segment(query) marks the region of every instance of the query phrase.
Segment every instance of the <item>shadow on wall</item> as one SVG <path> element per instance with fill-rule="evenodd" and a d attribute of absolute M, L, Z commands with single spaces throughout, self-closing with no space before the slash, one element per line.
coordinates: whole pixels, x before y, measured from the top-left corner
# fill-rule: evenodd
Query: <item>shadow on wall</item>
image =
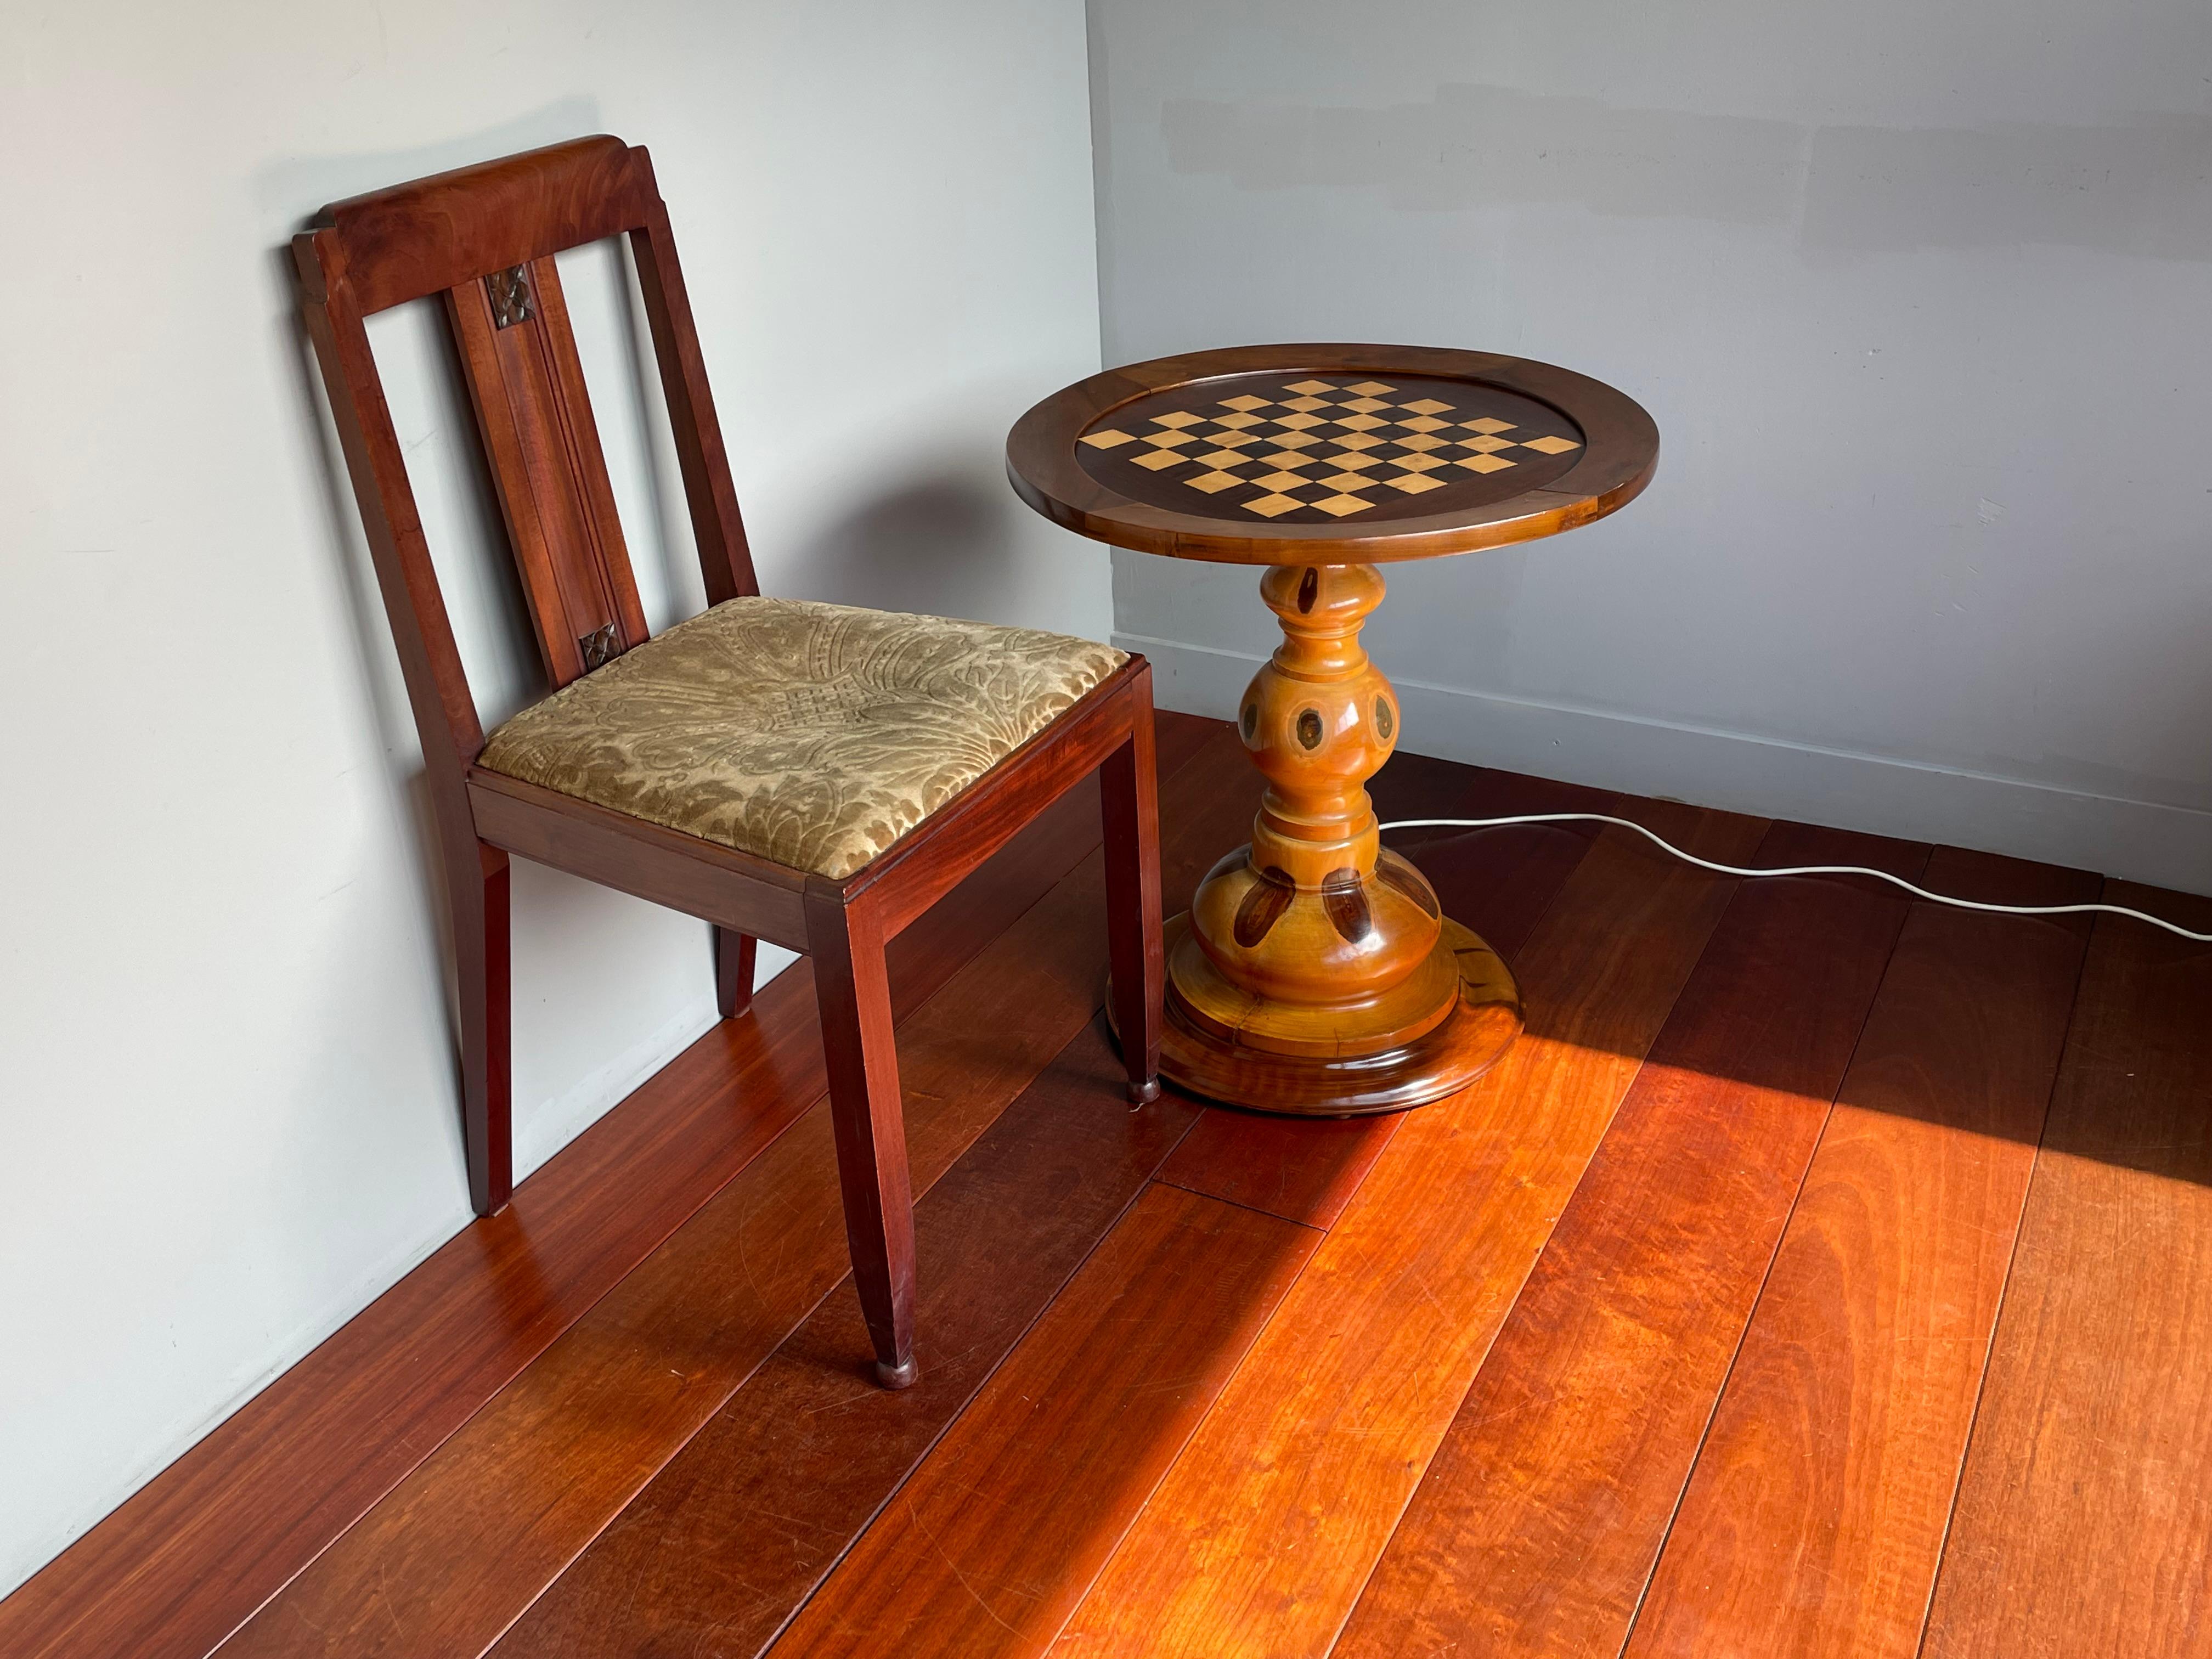
<path fill-rule="evenodd" d="M 906 480 L 888 494 L 860 501 L 796 548 L 787 568 L 800 573 L 808 596 L 880 610 L 915 611 L 985 621 L 1004 620 L 999 599 L 1017 582 L 1020 556 L 1010 526 L 1007 501 L 958 472 L 949 457 L 941 473 Z"/>

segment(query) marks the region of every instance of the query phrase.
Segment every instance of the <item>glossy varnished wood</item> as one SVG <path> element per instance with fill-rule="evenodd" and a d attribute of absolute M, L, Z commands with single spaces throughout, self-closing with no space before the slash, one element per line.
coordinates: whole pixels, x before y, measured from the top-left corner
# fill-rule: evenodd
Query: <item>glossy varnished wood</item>
<path fill-rule="evenodd" d="M 1504 356 L 1436 348 L 1330 343 L 1232 347 L 1135 363 L 1103 372 L 1054 394 L 1024 415 L 1008 437 L 1007 470 L 1015 488 L 1033 507 L 1066 526 L 1114 545 L 1174 556 L 1241 563 L 1380 562 L 1465 552 L 1555 534 L 1616 511 L 1640 493 L 1656 468 L 1659 434 L 1647 413 L 1624 394 L 1573 371 Z M 1497 386 L 1561 410 L 1585 433 L 1586 444 L 1577 464 L 1561 477 L 1476 512 L 1393 519 L 1365 532 L 1355 524 L 1240 524 L 1137 502 L 1102 483 L 1079 465 L 1077 437 L 1116 407 L 1167 388 L 1262 370 L 1341 375 L 1403 373 Z"/>
<path fill-rule="evenodd" d="M 1238 1373 L 1060 1636 L 1056 1654 L 1210 1655 L 1230 1631 L 1248 1652 L 1324 1652 L 1349 1612 L 1516 1293 L 1726 904 L 1733 884 L 1664 860 L 1621 830 L 1601 837 L 1561 890 L 1522 956 L 1531 1030 L 1493 1072 L 1455 1098 L 1413 1115 L 1394 1139 Z M 1766 827 L 1759 822 L 1657 805 L 1642 808 L 1662 834 L 1731 862 L 1750 854 Z"/>
<path fill-rule="evenodd" d="M 1156 894 L 1156 843 L 1138 821 L 1149 790 L 1129 769 L 1151 762 L 1149 669 L 1135 658 L 861 870 L 838 882 L 784 869 L 543 789 L 508 787 L 474 766 L 484 740 L 363 324 L 371 313 L 442 289 L 544 668 L 556 688 L 645 643 L 647 634 L 553 256 L 580 243 L 626 232 L 631 237 L 708 593 L 715 601 L 757 591 L 667 215 L 645 151 L 600 136 L 447 173 L 331 204 L 293 242 L 304 314 L 330 395 L 422 743 L 454 927 L 465 1133 L 473 1206 L 489 1216 L 507 1203 L 512 1180 L 506 854 L 514 851 L 701 917 L 734 934 L 766 939 L 823 958 L 817 980 L 856 1275 L 885 1382 L 911 1380 L 911 1228 L 884 949 L 889 941 L 1044 807 L 1112 757 L 1116 897 L 1139 907 Z M 1142 964 L 1158 953 L 1159 915 L 1139 910 L 1119 925 L 1134 943 L 1136 996 L 1153 989 Z M 1152 1014 L 1133 1006 L 1137 1091 L 1150 1090 Z M 735 1009 L 734 963 L 718 963 L 722 1006 Z"/>
<path fill-rule="evenodd" d="M 497 1637 L 739 1387 L 847 1271 L 832 1113 L 820 1102 L 798 1119 L 665 1243 L 264 1608 L 223 1650 L 228 1655 L 477 1650 Z M 1094 852 L 950 979 L 900 1031 L 908 1152 L 916 1192 L 927 1190 L 1097 1009 L 1103 942 L 1102 855 Z M 1245 775 L 1221 764 L 1230 735 L 1209 727 L 1170 797 L 1183 884 L 1200 860 L 1179 850 L 1250 805 Z"/>
<path fill-rule="evenodd" d="M 914 1388 L 890 1395 L 871 1386 L 851 1363 L 860 1319 L 851 1297 L 830 1297 L 495 1647 L 497 1659 L 666 1651 L 757 1654 L 805 1600 L 1131 1201 L 1197 1111 L 1172 1096 L 1133 1112 L 1125 1105 L 1121 1069 L 1100 1021 L 1079 1034 L 917 1208 L 921 1377 Z"/>
<path fill-rule="evenodd" d="M 722 1495 L 757 1491 L 765 1466 L 789 1470 L 786 1395 L 749 1381 L 675 1462 L 624 1511 L 629 1517 L 568 1569 L 514 1638 L 535 1653 L 617 1646 L 629 1620 L 646 1632 L 712 1632 L 738 1650 L 774 1633 L 909 1469 L 915 1448 L 907 1437 L 940 1428 L 1019 1334 L 1036 1270 L 1073 1237 L 1052 1228 L 1086 1224 L 1085 1206 L 1064 1202 L 1054 1183 L 1069 1178 L 1063 1165 L 1034 1171 L 1046 1187 L 1020 1224 L 1040 1228 L 1039 1260 L 1013 1272 L 1000 1265 L 957 1285 L 936 1284 L 928 1268 L 924 1234 L 920 1306 L 937 1297 L 956 1324 L 938 1348 L 952 1369 L 942 1388 L 927 1370 L 911 1393 L 927 1403 L 882 1417 L 848 1406 L 817 1422 L 803 1446 L 809 1459 L 836 1465 L 834 1478 L 810 1462 L 771 1504 L 732 1512 Z M 1097 962 L 1103 858 L 1097 853 L 1009 933 L 1004 959 L 1012 974 L 972 991 L 963 1003 L 975 1022 L 945 1056 L 968 1069 L 909 1079 L 910 1085 L 936 1091 L 959 1086 L 986 1097 L 1041 1062 L 1029 1033 L 1079 1032 L 1038 1086 L 1037 1109 L 1058 1114 L 1057 1101 L 1085 1098 L 1102 1056 L 1079 1028 L 1097 1000 L 1097 974 L 1073 968 L 1087 946 Z M 1221 835 L 1250 811 L 1252 782 L 1234 760 L 1233 733 L 1208 721 L 1206 738 L 1170 781 L 1162 877 L 1170 902 L 1185 901 Z M 757 1567 L 736 1577 L 661 1571 L 663 1543 L 712 1534 Z M 805 1345 L 851 1327 L 854 1311 L 836 1297 L 794 1341 Z M 1191 1108 L 1171 1101 L 1138 1122 L 1186 1126 Z M 778 1390 L 793 1379 L 774 1365 L 762 1375 Z M 959 1249 L 981 1249 L 984 1238 L 959 1233 Z M 877 1439 L 878 1421 L 903 1425 Z M 1191 735 L 1170 725 L 1170 744 Z"/>
<path fill-rule="evenodd" d="M 1255 1109 L 1327 1117 L 1404 1109 L 1450 1095 L 1492 1066 L 1521 1030 L 1521 1000 L 1504 958 L 1449 916 L 1414 866 L 1380 851 L 1365 782 L 1398 743 L 1402 712 L 1389 681 L 1359 646 L 1360 628 L 1385 591 L 1377 562 L 1465 552 L 1557 533 L 1614 512 L 1643 490 L 1657 463 L 1657 428 L 1632 398 L 1552 365 L 1461 351 L 1393 346 L 1304 344 L 1217 349 L 1102 373 L 1050 397 L 1023 416 L 1008 438 L 1008 475 L 1025 501 L 1059 524 L 1115 545 L 1175 556 L 1270 566 L 1260 586 L 1284 639 L 1239 699 L 1238 729 L 1268 785 L 1248 845 L 1216 866 L 1168 942 L 1160 1058 L 1164 1074 L 1193 1093 Z M 1525 489 L 1477 481 L 1520 465 L 1493 452 L 1522 447 L 1531 458 Z M 1336 430 L 1313 478 L 1297 475 L 1325 426 Z M 1127 466 L 1112 459 L 1150 422 L 1152 448 Z M 1194 463 L 1213 469 L 1182 477 L 1191 495 L 1153 481 Z M 1486 396 L 1513 416 L 1462 419 Z M 1391 404 L 1376 395 L 1406 396 L 1378 374 L 1408 381 L 1420 394 Z M 1103 426 L 1102 418 L 1127 405 L 1130 429 Z M 1248 459 L 1275 471 L 1237 474 Z M 1536 431 L 1525 446 L 1499 433 Z"/>
<path fill-rule="evenodd" d="M 845 1271 L 811 969 L 801 962 L 551 1164 L 499 1219 L 471 1228 L 0 1608 L 0 1651 L 46 1658 L 204 1653 L 258 1605 L 236 1652 L 757 1655 L 812 1595 L 807 1642 L 982 1652 L 1618 1652 L 1623 1597 L 1718 1392 L 1720 1405 L 1632 1641 L 1689 1653 L 1910 1653 L 1939 1558 L 1922 1651 L 1980 1659 L 2203 1654 L 2212 1532 L 2206 1235 L 2209 951 L 2109 918 L 2092 935 L 2039 1153 L 2031 1072 L 2051 1066 L 2081 927 L 1913 908 L 1790 1222 L 1777 1219 L 1866 973 L 1887 892 L 1832 881 L 1742 884 L 1710 932 L 1716 883 L 1581 825 L 1397 836 L 1449 903 L 1536 968 L 1530 1049 L 1462 1101 L 1399 1119 L 1335 1125 L 1255 1118 L 1169 1097 L 1133 1113 L 1097 1013 L 1108 955 L 1099 789 L 1082 783 L 890 948 L 917 1183 L 918 1384 L 890 1395 L 868 1380 L 864 1316 Z M 1143 1255 L 1147 1173 L 1157 1194 L 1323 1240 L 1200 1415 L 1176 1341 L 1227 1310 L 1164 1249 L 1085 1306 L 1107 1264 Z M 1164 899 L 1179 903 L 1257 787 L 1222 726 L 1163 716 Z M 1386 817 L 1613 805 L 1679 837 L 1696 815 L 1402 756 L 1373 786 Z M 2084 878 L 1946 851 L 1923 879 L 1982 897 L 2079 898 Z M 1778 826 L 1748 860 L 1891 858 L 1887 848 Z M 2116 887 L 2107 896 L 2212 926 L 2212 905 Z M 1671 973 L 1684 987 L 1638 1066 L 1634 1040 Z M 1746 1284 L 1783 1237 L 1748 1328 Z M 1122 1365 L 1115 1340 L 1168 1357 Z"/>
<path fill-rule="evenodd" d="M 2203 1659 L 2212 1646 L 2212 949 L 2116 917 L 2099 917 L 2021 1233 L 1923 1647 L 1929 1659 L 2061 1659 L 2107 1654 Z M 2212 932 L 2212 902 L 2112 882 L 2106 899 Z"/>
<path fill-rule="evenodd" d="M 1618 1650 L 1660 1547 L 1723 1380 L 1906 914 L 1904 896 L 1870 882 L 1826 878 L 1745 883 L 1735 896 L 1520 1296 L 1334 1651 L 1341 1656 L 1421 1655 L 1452 1651 L 1570 1659 Z M 1751 865 L 1860 864 L 1917 878 L 1929 849 L 1778 823 L 1763 841 Z"/>
<path fill-rule="evenodd" d="M 816 1101 L 825 1085 L 810 969 L 802 960 L 762 989 L 751 1019 L 717 1025 L 552 1160 L 495 1224 L 465 1230 L 175 1462 L 0 1606 L 0 1651 L 32 1659 L 128 1659 L 167 1648 L 204 1655 L 390 1490 Z M 1097 805 L 1076 793 L 1058 804 L 890 948 L 894 1003 L 903 1017 L 933 994 L 1097 845 Z M 1178 763 L 1214 724 L 1164 716 L 1163 749 Z"/>
<path fill-rule="evenodd" d="M 1905 1659 L 1917 1652 L 1984 1363 L 2080 971 L 2087 920 L 2006 918 L 1920 904 L 1909 918 L 1764 1287 L 1626 1651 L 1649 1659 L 1730 1651 Z M 2068 903 L 2095 899 L 2095 877 L 1940 848 L 1924 880 L 1935 890 L 2003 903 Z"/>
<path fill-rule="evenodd" d="M 1152 1184 L 775 1646 L 780 1659 L 833 1655 L 975 1657 L 1042 1651 L 1159 1476 L 1222 1389 L 1322 1236 L 1310 1228 L 1170 1187 Z"/>

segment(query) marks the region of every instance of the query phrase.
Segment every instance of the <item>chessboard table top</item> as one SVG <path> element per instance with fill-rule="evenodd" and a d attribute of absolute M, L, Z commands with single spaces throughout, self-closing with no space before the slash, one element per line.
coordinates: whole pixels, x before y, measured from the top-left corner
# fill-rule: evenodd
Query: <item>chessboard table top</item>
<path fill-rule="evenodd" d="M 1048 398 L 1023 416 L 1008 438 L 1008 475 L 1024 501 L 1060 524 L 1116 545 L 1175 556 L 1230 562 L 1385 562 L 1464 552 L 1550 535 L 1608 514 L 1639 494 L 1656 465 L 1657 429 L 1643 408 L 1613 388 L 1567 370 L 1518 358 L 1442 349 L 1346 344 L 1235 347 L 1140 363 L 1096 374 Z"/>

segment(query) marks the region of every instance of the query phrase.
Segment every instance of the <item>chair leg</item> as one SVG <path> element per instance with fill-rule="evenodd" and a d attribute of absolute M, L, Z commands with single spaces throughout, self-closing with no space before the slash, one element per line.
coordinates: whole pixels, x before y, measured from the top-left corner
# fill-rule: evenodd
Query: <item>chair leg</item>
<path fill-rule="evenodd" d="M 823 1041 L 845 1218 L 855 1282 L 876 1356 L 876 1379 L 887 1389 L 904 1389 L 917 1376 L 913 1352 L 915 1243 L 910 1186 L 883 936 L 870 911 L 848 908 L 835 894 L 809 894 L 807 930 Z"/>
<path fill-rule="evenodd" d="M 748 1011 L 752 1000 L 757 946 L 755 937 L 718 927 L 714 927 L 715 977 L 718 1004 L 722 1018 L 732 1018 Z"/>
<path fill-rule="evenodd" d="M 471 1205 L 477 1216 L 491 1217 L 507 1206 L 512 1193 L 511 1109 L 511 994 L 508 857 L 503 851 L 477 841 L 472 869 L 464 863 L 450 878 L 457 956 L 465 1146 Z"/>
<path fill-rule="evenodd" d="M 1132 685 L 1131 696 L 1136 705 L 1131 737 L 1101 764 L 1107 906 L 1113 1012 L 1127 1070 L 1128 1098 L 1141 1104 L 1160 1094 L 1158 1071 L 1164 968 L 1153 726 L 1148 677 Z"/>

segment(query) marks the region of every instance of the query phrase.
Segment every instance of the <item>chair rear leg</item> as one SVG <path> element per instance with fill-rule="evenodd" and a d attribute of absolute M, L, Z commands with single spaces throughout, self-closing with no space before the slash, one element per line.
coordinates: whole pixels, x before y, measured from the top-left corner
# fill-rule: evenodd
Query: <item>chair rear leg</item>
<path fill-rule="evenodd" d="M 732 1018 L 746 1012 L 751 1004 L 757 942 L 753 936 L 718 927 L 714 927 L 716 995 L 721 1018 Z"/>
<path fill-rule="evenodd" d="M 508 857 L 503 851 L 477 841 L 472 860 L 465 854 L 450 879 L 456 943 L 465 1147 L 471 1205 L 477 1216 L 489 1217 L 507 1206 L 512 1193 L 511 1109 L 511 990 Z"/>
<path fill-rule="evenodd" d="M 1164 965 L 1154 744 L 1150 681 L 1148 673 L 1132 684 L 1133 725 L 1130 738 L 1101 764 L 1106 887 L 1113 1012 L 1127 1069 L 1128 1098 L 1139 1104 L 1158 1098 Z"/>
<path fill-rule="evenodd" d="M 834 891 L 808 896 L 808 939 L 820 1012 L 844 1212 L 855 1282 L 876 1356 L 876 1379 L 887 1389 L 906 1388 L 917 1376 L 913 1351 L 915 1245 L 910 1185 L 883 935 L 870 912 L 848 908 Z"/>

